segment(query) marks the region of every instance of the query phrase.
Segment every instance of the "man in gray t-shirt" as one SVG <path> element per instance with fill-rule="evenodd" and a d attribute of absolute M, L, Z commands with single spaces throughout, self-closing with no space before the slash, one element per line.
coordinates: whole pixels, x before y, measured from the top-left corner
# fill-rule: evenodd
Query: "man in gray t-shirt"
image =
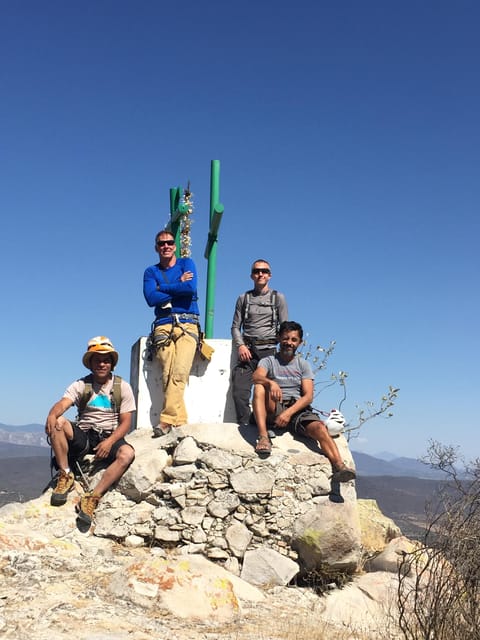
<path fill-rule="evenodd" d="M 275 352 L 279 324 L 288 319 L 288 311 L 285 297 L 282 293 L 269 289 L 269 283 L 271 276 L 270 264 L 266 260 L 260 259 L 252 263 L 251 278 L 254 283 L 254 288 L 239 296 L 237 300 L 231 328 L 232 342 L 232 348 L 236 349 L 238 358 L 232 372 L 232 388 L 238 424 L 248 424 L 251 420 L 250 400 L 252 383 L 252 374 L 260 359 Z"/>
<path fill-rule="evenodd" d="M 253 375 L 254 389 L 253 408 L 258 430 L 258 437 L 255 450 L 261 458 L 270 455 L 272 446 L 267 431 L 267 425 L 279 429 L 288 429 L 297 434 L 311 438 L 318 442 L 321 450 L 331 463 L 333 471 L 332 481 L 346 482 L 355 478 L 355 471 L 347 466 L 342 459 L 337 446 L 324 423 L 311 407 L 314 393 L 314 376 L 309 363 L 296 353 L 303 340 L 303 330 L 300 324 L 287 320 L 280 325 L 279 334 L 279 352 L 261 359 Z"/>

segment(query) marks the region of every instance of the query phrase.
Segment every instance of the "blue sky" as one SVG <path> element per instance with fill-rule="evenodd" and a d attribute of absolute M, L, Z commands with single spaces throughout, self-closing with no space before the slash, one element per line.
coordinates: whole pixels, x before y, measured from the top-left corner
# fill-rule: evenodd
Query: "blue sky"
<path fill-rule="evenodd" d="M 356 405 L 378 400 L 390 384 L 401 388 L 393 419 L 368 422 L 352 447 L 372 454 L 384 450 L 407 456 L 423 455 L 431 438 L 459 446 L 469 458 L 479 455 L 477 395 L 479 347 L 478 316 L 480 161 L 479 4 L 472 2 L 313 1 L 202 2 L 104 1 L 27 1 L 0 5 L 0 206 L 3 221 L 0 242 L 1 291 L 0 342 L 2 352 L 0 422 L 11 424 L 41 423 L 68 383 L 85 372 L 80 361 L 89 337 L 106 333 L 120 352 L 119 373 L 128 377 L 131 345 L 149 330 L 152 314 L 142 298 L 143 269 L 154 262 L 153 236 L 168 220 L 170 188 L 190 182 L 194 196 L 193 252 L 200 276 L 200 307 L 205 307 L 206 262 L 203 256 L 208 230 L 210 160 L 221 161 L 220 193 L 225 209 L 219 235 L 214 337 L 228 338 L 236 296 L 250 286 L 249 265 L 258 256 L 272 261 L 272 286 L 287 294 L 291 318 L 302 322 L 312 344 L 338 343 L 327 370 L 349 372 L 345 414 L 353 421 Z M 322 393 L 317 404 L 328 410 L 340 401 L 339 391 Z"/>

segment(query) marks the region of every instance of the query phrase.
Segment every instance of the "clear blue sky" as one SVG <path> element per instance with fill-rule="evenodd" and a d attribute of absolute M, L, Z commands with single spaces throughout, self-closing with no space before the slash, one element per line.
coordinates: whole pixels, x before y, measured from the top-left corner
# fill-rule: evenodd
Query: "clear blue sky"
<path fill-rule="evenodd" d="M 168 222 L 169 188 L 191 181 L 194 198 L 193 253 L 200 275 L 200 306 L 204 311 L 206 262 L 203 256 L 208 226 L 210 160 L 221 160 L 221 200 L 226 208 L 220 230 L 214 334 L 227 339 L 236 296 L 250 286 L 249 265 L 258 256 L 272 261 L 272 286 L 287 294 L 291 318 L 302 322 L 313 344 L 338 343 L 328 371 L 349 371 L 346 416 L 353 420 L 356 404 L 380 398 L 389 384 L 402 388 L 392 419 L 369 422 L 352 448 L 370 453 L 386 450 L 413 457 L 424 453 L 430 438 L 459 445 L 468 457 L 478 456 L 479 265 L 480 49 L 478 34 L 480 7 L 476 2 L 300 1 L 182 2 L 104 0 L 77 2 L 27 0 L 0 4 L 0 204 L 2 220 L 0 243 L 1 289 L 0 342 L 2 351 L 0 422 L 17 425 L 41 421 L 69 382 L 85 373 L 80 361 L 89 337 L 106 333 L 121 353 L 118 372 L 128 378 L 131 345 L 148 332 L 152 315 L 142 296 L 142 271 L 157 260 L 153 248 L 154 233 Z M 327 393 L 316 403 L 327 409 L 339 403 L 340 395 Z"/>

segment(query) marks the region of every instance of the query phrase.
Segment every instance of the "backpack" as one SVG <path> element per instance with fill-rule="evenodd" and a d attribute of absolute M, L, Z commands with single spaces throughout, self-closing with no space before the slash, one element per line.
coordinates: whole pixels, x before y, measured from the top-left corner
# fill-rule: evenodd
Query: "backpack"
<path fill-rule="evenodd" d="M 277 290 L 269 290 L 270 295 L 268 304 L 264 305 L 271 307 L 272 311 L 271 327 L 277 332 L 278 330 L 278 318 L 277 295 Z M 251 303 L 252 295 L 255 292 L 252 290 L 248 290 L 245 294 L 243 302 L 242 313 L 242 320 L 244 324 L 248 317 L 249 309 Z"/>
<path fill-rule="evenodd" d="M 82 396 L 80 399 L 78 407 L 78 412 L 77 421 L 85 409 L 89 401 L 93 394 L 93 374 L 89 374 L 84 378 L 85 386 Z M 113 380 L 113 385 L 111 393 L 111 402 L 113 411 L 119 413 L 121 404 L 121 383 L 122 379 L 120 376 L 114 375 Z"/>

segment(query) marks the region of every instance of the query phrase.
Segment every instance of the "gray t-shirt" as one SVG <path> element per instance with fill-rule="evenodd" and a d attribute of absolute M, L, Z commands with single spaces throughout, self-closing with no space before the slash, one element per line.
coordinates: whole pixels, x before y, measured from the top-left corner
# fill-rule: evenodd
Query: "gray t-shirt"
<path fill-rule="evenodd" d="M 97 431 L 111 431 L 117 428 L 119 414 L 135 411 L 135 399 L 130 385 L 122 378 L 120 387 L 121 395 L 121 403 L 119 411 L 115 411 L 112 401 L 113 381 L 113 377 L 103 385 L 99 385 L 94 382 L 92 388 L 92 394 L 79 420 L 78 425 L 81 429 L 88 430 L 92 428 Z M 85 379 L 82 378 L 72 383 L 64 392 L 63 397 L 68 398 L 78 407 L 83 396 L 85 388 Z"/>
<path fill-rule="evenodd" d="M 266 370 L 268 378 L 277 382 L 282 391 L 283 400 L 286 401 L 293 397 L 296 400 L 301 397 L 301 385 L 303 379 L 309 379 L 314 380 L 314 375 L 310 364 L 298 354 L 288 363 L 283 363 L 280 358 L 278 352 L 274 355 L 265 357 L 259 361 L 258 366 Z"/>
<path fill-rule="evenodd" d="M 265 339 L 270 339 L 273 346 L 276 342 L 276 337 L 278 326 L 281 322 L 288 320 L 288 310 L 286 300 L 284 294 L 276 291 L 276 313 L 273 314 L 272 305 L 272 289 L 260 294 L 254 291 L 246 292 L 239 296 L 237 300 L 231 328 L 231 332 L 233 343 L 236 348 L 244 344 L 246 339 L 250 338 Z M 246 298 L 248 292 L 249 298 L 248 311 L 245 318 L 243 313 L 246 308 Z M 275 314 L 277 323 L 273 322 Z"/>

